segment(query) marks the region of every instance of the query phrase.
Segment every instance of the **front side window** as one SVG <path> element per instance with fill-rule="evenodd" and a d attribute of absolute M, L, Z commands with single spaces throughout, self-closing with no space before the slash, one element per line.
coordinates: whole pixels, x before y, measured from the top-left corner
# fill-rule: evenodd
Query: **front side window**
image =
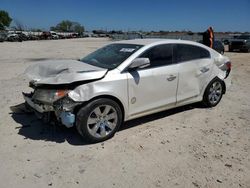
<path fill-rule="evenodd" d="M 172 64 L 173 56 L 173 45 L 171 44 L 166 44 L 162 45 L 159 45 L 152 48 L 148 50 L 139 57 L 142 57 L 149 58 L 150 62 L 150 66 L 151 68 L 154 67 L 164 66 Z"/>
<path fill-rule="evenodd" d="M 209 51 L 203 48 L 197 46 L 185 44 L 177 44 L 175 50 L 175 60 L 178 62 L 183 62 L 193 60 L 205 58 L 210 58 L 210 54 Z"/>
<path fill-rule="evenodd" d="M 110 70 L 115 68 L 118 66 L 139 49 L 143 46 L 142 45 L 128 44 L 111 44 L 101 48 L 94 52 L 88 55 L 80 60 L 81 61 L 88 64 L 99 67 L 104 68 L 106 68 Z"/>

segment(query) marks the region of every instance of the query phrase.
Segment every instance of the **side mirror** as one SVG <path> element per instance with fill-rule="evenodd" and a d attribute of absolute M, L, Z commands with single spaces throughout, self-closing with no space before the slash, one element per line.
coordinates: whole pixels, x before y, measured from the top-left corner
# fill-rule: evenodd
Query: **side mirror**
<path fill-rule="evenodd" d="M 149 58 L 137 58 L 133 60 L 128 68 L 129 70 L 133 70 L 139 68 L 144 68 L 150 65 L 150 62 Z"/>

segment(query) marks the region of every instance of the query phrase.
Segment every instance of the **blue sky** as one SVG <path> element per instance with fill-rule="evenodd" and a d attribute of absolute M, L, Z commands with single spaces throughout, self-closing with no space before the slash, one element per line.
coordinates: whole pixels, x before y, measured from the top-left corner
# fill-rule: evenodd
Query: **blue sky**
<path fill-rule="evenodd" d="M 111 30 L 115 29 L 128 30 L 145 30 L 149 31 L 154 30 L 182 30 L 203 31 L 210 25 L 214 27 L 215 31 L 250 31 L 250 0 L 211 0 L 207 1 L 195 0 L 189 0 L 185 1 L 177 0 L 125 0 L 121 1 L 115 0 L 93 0 L 89 1 L 79 0 L 0 0 L 0 9 L 8 11 L 11 17 L 19 21 L 28 28 L 35 28 L 48 29 L 64 19 L 76 21 L 84 25 L 87 30 L 100 29 L 106 29 Z"/>

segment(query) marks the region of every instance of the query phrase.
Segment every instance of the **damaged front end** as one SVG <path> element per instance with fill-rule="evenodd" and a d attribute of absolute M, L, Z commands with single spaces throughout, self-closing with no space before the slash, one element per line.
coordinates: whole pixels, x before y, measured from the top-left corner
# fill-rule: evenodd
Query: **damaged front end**
<path fill-rule="evenodd" d="M 62 123 L 64 125 L 69 128 L 73 126 L 74 126 L 75 121 L 75 117 L 74 110 L 76 106 L 80 105 L 80 103 L 74 101 L 68 97 L 68 93 L 70 90 L 63 89 L 59 90 L 52 89 L 36 88 L 33 92 L 26 94 L 28 93 L 23 93 L 24 100 L 25 100 L 28 107 L 32 109 L 35 113 L 38 118 L 43 120 L 48 123 L 48 122 L 55 121 Z"/>
<path fill-rule="evenodd" d="M 25 70 L 25 75 L 31 80 L 29 86 L 35 90 L 29 94 L 23 93 L 23 96 L 25 100 L 27 105 L 33 109 L 38 117 L 46 122 L 50 122 L 54 119 L 67 127 L 73 127 L 76 120 L 74 111 L 77 106 L 82 104 L 82 102 L 76 102 L 69 97 L 68 93 L 76 88 L 77 86 L 91 82 L 102 79 L 106 74 L 108 70 L 106 69 L 90 65 L 86 63 L 74 60 L 47 60 L 32 65 Z"/>

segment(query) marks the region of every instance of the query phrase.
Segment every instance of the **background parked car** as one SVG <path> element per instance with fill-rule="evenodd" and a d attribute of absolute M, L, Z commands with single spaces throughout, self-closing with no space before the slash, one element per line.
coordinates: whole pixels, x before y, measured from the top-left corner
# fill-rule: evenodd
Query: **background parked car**
<path fill-rule="evenodd" d="M 213 49 L 217 51 L 218 53 L 223 54 L 224 54 L 225 49 L 223 43 L 220 41 L 214 41 Z M 203 41 L 201 40 L 197 42 L 204 44 L 203 43 Z"/>
<path fill-rule="evenodd" d="M 7 38 L 7 34 L 4 32 L 0 32 L 0 42 L 2 42 L 6 40 Z"/>
<path fill-rule="evenodd" d="M 52 36 L 50 32 L 45 32 L 47 31 L 43 32 L 42 33 L 39 37 L 41 40 L 47 40 L 52 39 Z"/>
<path fill-rule="evenodd" d="M 19 40 L 24 41 L 30 40 L 29 39 L 28 35 L 25 34 L 21 32 L 19 33 L 17 33 Z"/>
<path fill-rule="evenodd" d="M 12 42 L 22 42 L 22 38 L 17 34 L 15 33 L 11 33 L 7 35 L 7 41 Z"/>
<path fill-rule="evenodd" d="M 219 41 L 215 41 L 213 47 L 213 49 L 220 53 L 220 54 L 224 54 L 224 50 L 225 51 L 223 43 Z"/>
<path fill-rule="evenodd" d="M 29 34 L 28 36 L 29 40 L 39 40 L 40 39 L 39 36 L 33 34 Z"/>
<path fill-rule="evenodd" d="M 241 35 L 239 36 L 238 36 L 234 39 L 231 40 L 229 44 L 229 51 L 231 52 L 236 50 L 239 51 L 250 52 L 250 35 Z"/>
<path fill-rule="evenodd" d="M 51 31 L 51 33 L 50 31 L 52 39 L 59 39 L 60 38 L 56 32 Z"/>

